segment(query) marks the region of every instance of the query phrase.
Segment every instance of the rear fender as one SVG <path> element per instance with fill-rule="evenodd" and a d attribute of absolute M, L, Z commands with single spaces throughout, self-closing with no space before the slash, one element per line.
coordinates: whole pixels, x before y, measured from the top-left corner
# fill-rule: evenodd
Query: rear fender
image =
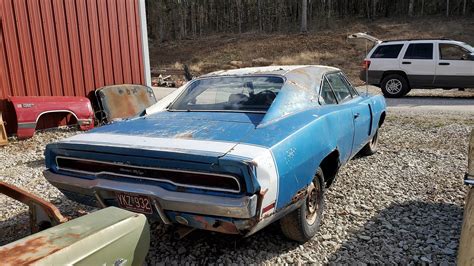
<path fill-rule="evenodd" d="M 67 97 L 47 96 L 43 97 L 29 96 L 24 96 L 20 97 L 10 97 L 9 99 L 12 103 L 15 111 L 18 125 L 17 135 L 19 139 L 25 139 L 33 136 L 40 117 L 46 114 L 57 113 L 67 113 L 72 115 L 76 120 L 81 130 L 88 130 L 94 128 L 94 113 L 89 99 L 82 97 Z"/>

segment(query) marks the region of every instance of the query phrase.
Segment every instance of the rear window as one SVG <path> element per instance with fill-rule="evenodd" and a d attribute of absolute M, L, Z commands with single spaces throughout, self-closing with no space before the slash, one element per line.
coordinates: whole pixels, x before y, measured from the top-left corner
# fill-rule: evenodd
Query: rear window
<path fill-rule="evenodd" d="M 395 44 L 393 45 L 384 45 L 378 46 L 372 55 L 371 58 L 390 58 L 394 59 L 399 57 L 398 56 L 403 46 L 403 44 Z"/>
<path fill-rule="evenodd" d="M 170 111 L 195 111 L 250 112 L 265 113 L 268 109 L 278 94 L 284 82 L 283 78 L 275 76 L 248 76 L 246 77 L 219 77 L 199 79 L 191 83 L 175 102 L 169 108 Z"/>
<path fill-rule="evenodd" d="M 405 54 L 404 59 L 427 59 L 425 60 L 433 59 L 433 44 L 431 43 L 418 43 L 416 44 L 410 44 Z"/>

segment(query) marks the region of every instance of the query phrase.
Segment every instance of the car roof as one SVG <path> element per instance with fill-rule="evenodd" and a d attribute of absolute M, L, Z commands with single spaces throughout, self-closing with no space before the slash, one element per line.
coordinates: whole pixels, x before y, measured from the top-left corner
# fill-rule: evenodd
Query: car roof
<path fill-rule="evenodd" d="M 318 65 L 279 65 L 275 66 L 257 67 L 252 67 L 236 69 L 215 71 L 201 76 L 202 77 L 227 76 L 234 76 L 257 75 L 278 75 L 287 77 L 296 72 L 313 72 L 313 75 L 315 72 L 324 73 L 338 71 L 340 71 L 340 69 L 334 67 Z"/>
<path fill-rule="evenodd" d="M 284 77 L 286 81 L 274 102 L 272 104 L 260 124 L 265 124 L 274 121 L 291 114 L 314 106 L 314 98 L 319 92 L 321 82 L 324 74 L 332 72 L 339 72 L 340 69 L 328 66 L 312 65 L 296 65 L 294 66 L 277 66 L 257 67 L 218 71 L 199 77 L 202 78 L 210 78 L 226 76 L 241 76 L 264 75 L 276 75 Z"/>
<path fill-rule="evenodd" d="M 383 41 L 378 45 L 390 44 L 394 44 L 411 43 L 417 43 L 436 42 L 448 43 L 459 44 L 463 44 L 463 42 L 450 39 L 442 38 L 437 39 L 431 38 L 427 38 L 429 39 L 407 39 L 391 40 L 387 40 Z"/>

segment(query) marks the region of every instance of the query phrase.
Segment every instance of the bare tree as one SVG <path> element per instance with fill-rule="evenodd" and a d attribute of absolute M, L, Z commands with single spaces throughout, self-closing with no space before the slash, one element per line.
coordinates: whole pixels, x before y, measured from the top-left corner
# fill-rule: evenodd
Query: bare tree
<path fill-rule="evenodd" d="M 425 15 L 424 14 L 424 8 L 425 4 L 423 3 L 426 1 L 422 0 L 421 3 L 421 16 Z"/>
<path fill-rule="evenodd" d="M 450 6 L 450 0 L 447 0 L 446 5 L 446 16 L 448 17 L 449 16 Z"/>
<path fill-rule="evenodd" d="M 467 5 L 467 0 L 464 0 L 463 3 L 463 15 L 465 16 L 466 15 Z"/>
<path fill-rule="evenodd" d="M 302 0 L 301 15 L 301 27 L 300 31 L 303 33 L 307 33 L 307 8 L 308 0 Z"/>
<path fill-rule="evenodd" d="M 410 0 L 409 3 L 409 9 L 408 13 L 410 17 L 413 17 L 414 15 L 414 0 Z"/>

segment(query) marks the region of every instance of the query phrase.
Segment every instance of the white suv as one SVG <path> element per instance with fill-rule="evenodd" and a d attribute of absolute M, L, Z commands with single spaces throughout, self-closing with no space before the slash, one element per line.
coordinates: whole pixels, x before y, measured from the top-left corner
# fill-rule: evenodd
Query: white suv
<path fill-rule="evenodd" d="M 370 84 L 381 87 L 383 94 L 387 97 L 401 97 L 405 95 L 413 88 L 442 88 L 446 89 L 459 88 L 474 88 L 474 48 L 471 46 L 462 42 L 444 39 L 432 40 L 410 40 L 380 41 L 375 39 L 376 44 L 371 50 L 364 61 L 363 68 L 360 74 L 360 78 Z"/>

